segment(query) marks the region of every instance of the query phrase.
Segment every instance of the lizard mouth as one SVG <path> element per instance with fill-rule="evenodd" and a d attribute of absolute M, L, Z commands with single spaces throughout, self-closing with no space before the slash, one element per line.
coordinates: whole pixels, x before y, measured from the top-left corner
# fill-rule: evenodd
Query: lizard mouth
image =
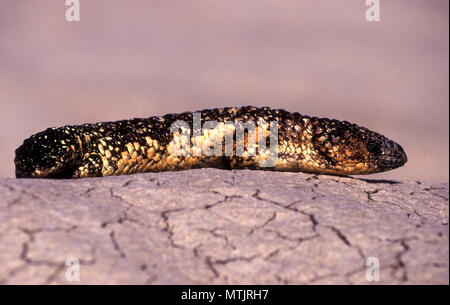
<path fill-rule="evenodd" d="M 16 159 L 15 161 L 16 165 L 15 172 L 16 178 L 58 178 L 62 179 L 67 178 L 71 178 L 74 172 L 76 166 L 75 162 L 69 162 L 65 164 L 61 163 L 51 166 L 50 165 L 44 166 L 30 162 L 30 159 L 21 159 L 21 155 L 20 151 L 16 151 Z"/>
<path fill-rule="evenodd" d="M 62 166 L 54 166 L 56 167 L 48 168 L 42 168 L 38 167 L 34 169 L 29 170 L 20 168 L 21 167 L 16 167 L 16 178 L 70 178 L 71 176 L 71 172 L 67 170 L 64 170 Z"/>

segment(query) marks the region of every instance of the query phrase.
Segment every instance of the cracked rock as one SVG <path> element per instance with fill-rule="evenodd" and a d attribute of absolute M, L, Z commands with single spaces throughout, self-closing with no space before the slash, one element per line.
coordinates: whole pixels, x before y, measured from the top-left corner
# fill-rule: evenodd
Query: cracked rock
<path fill-rule="evenodd" d="M 0 179 L 0 284 L 277 284 L 449 284 L 449 279 L 449 188 L 448 183 L 432 184 L 422 181 L 391 181 L 260 171 L 229 171 L 213 169 L 202 169 L 179 172 L 148 173 L 128 176 L 69 180 L 23 179 Z M 368 258 L 376 258 L 379 263 L 379 281 L 367 281 Z M 67 276 L 69 258 L 77 258 L 79 266 L 79 282 Z"/>

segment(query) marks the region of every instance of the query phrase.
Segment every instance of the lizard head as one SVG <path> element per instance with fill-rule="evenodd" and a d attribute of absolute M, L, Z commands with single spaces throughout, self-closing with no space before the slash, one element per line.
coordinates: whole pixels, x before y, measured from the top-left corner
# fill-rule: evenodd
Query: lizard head
<path fill-rule="evenodd" d="M 77 145 L 75 140 L 71 137 L 69 132 L 66 132 L 69 127 L 61 128 L 50 128 L 42 132 L 36 134 L 25 140 L 21 146 L 15 150 L 16 178 L 62 178 L 69 177 L 73 172 L 76 156 L 76 149 Z"/>
<path fill-rule="evenodd" d="M 322 159 L 326 163 L 327 171 L 332 174 L 342 175 L 369 174 L 391 170 L 403 166 L 407 161 L 407 157 L 405 152 L 399 144 L 378 133 L 357 125 L 344 121 L 311 118 L 311 123 L 313 136 L 312 141 L 316 152 Z"/>

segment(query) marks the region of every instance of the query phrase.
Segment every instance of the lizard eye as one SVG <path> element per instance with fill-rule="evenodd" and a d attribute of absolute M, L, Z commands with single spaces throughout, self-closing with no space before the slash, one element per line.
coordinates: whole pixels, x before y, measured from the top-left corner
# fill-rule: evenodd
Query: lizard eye
<path fill-rule="evenodd" d="M 381 152 L 381 143 L 379 141 L 373 140 L 366 145 L 368 151 L 374 154 L 380 154 Z"/>

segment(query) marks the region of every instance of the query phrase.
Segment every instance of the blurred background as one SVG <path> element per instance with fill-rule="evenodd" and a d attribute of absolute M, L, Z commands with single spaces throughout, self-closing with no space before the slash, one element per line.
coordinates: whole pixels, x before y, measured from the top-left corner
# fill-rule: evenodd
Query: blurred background
<path fill-rule="evenodd" d="M 365 0 L 304 0 L 300 1 L 274 0 L 195 0 L 169 1 L 81 0 L 81 21 L 69 23 L 65 18 L 66 8 L 64 0 L 31 1 L 1 1 L 0 9 L 0 177 L 14 177 L 14 151 L 25 138 L 48 127 L 151 116 L 215 107 L 248 105 L 277 107 L 310 115 L 351 121 L 383 134 L 400 143 L 406 151 L 410 160 L 405 167 L 389 172 L 369 176 L 376 179 L 417 179 L 435 182 L 449 181 L 449 0 L 381 0 L 380 22 L 367 22 Z"/>

